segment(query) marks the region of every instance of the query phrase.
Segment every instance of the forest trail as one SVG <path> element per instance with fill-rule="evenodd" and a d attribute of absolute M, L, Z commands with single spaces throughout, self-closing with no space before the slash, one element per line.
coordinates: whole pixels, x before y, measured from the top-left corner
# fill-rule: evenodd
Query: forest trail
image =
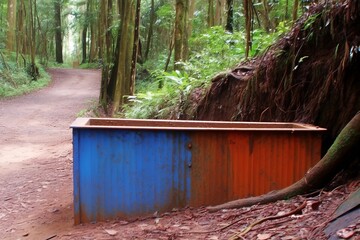
<path fill-rule="evenodd" d="M 11 99 L 0 100 L 0 227 L 0 239 L 46 239 L 53 236 L 63 229 L 73 226 L 72 199 L 72 139 L 70 125 L 78 113 L 97 101 L 100 85 L 100 71 L 94 70 L 64 69 L 50 69 L 49 72 L 53 80 L 49 86 L 39 91 Z"/>

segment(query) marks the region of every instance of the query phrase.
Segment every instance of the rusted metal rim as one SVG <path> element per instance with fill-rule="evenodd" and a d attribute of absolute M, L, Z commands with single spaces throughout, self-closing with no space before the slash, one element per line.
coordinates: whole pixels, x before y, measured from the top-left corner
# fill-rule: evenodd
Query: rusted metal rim
<path fill-rule="evenodd" d="M 196 121 L 174 120 L 151 120 L 104 118 L 78 118 L 72 123 L 71 128 L 97 128 L 126 129 L 145 129 L 174 130 L 200 130 L 245 131 L 288 131 L 292 132 L 299 131 L 324 131 L 327 129 L 307 124 L 286 122 L 241 122 L 219 121 Z"/>

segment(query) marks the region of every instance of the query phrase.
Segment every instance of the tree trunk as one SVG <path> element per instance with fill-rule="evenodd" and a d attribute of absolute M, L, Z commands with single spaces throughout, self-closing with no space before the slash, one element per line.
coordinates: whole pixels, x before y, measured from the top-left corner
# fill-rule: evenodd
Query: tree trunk
<path fill-rule="evenodd" d="M 56 0 L 54 1 L 55 17 L 55 33 L 56 57 L 56 62 L 59 63 L 63 63 L 62 44 L 62 37 L 61 18 L 61 7 L 60 0 Z"/>
<path fill-rule="evenodd" d="M 136 7 L 135 0 L 127 1 L 118 1 L 121 19 L 121 26 L 120 33 L 118 37 L 118 48 L 119 50 L 115 65 L 117 65 L 115 87 L 113 91 L 113 104 L 112 115 L 119 111 L 121 105 L 123 104 L 124 100 L 123 101 L 124 96 L 130 94 L 131 78 L 131 65 L 133 49 L 134 45 L 135 17 Z"/>
<path fill-rule="evenodd" d="M 88 24 L 89 18 L 89 9 L 90 7 L 89 2 L 87 2 L 85 16 L 85 22 L 83 26 L 82 33 L 82 41 L 81 39 L 82 45 L 82 64 L 86 63 L 87 61 L 87 34 L 89 23 Z"/>
<path fill-rule="evenodd" d="M 17 28 L 16 41 L 16 58 L 18 65 L 19 63 L 18 59 L 19 55 L 25 52 L 23 41 L 24 37 L 24 21 L 25 17 L 24 10 L 25 9 L 24 4 L 24 0 L 20 0 L 17 13 L 17 19 L 16 24 Z M 25 62 L 24 65 L 25 67 Z"/>
<path fill-rule="evenodd" d="M 188 51 L 184 48 L 187 48 L 187 20 L 189 5 L 189 0 L 176 0 L 176 9 L 175 30 L 174 52 L 174 69 L 177 70 L 181 69 L 181 66 L 176 63 L 187 60 L 185 55 Z"/>
<path fill-rule="evenodd" d="M 184 19 L 184 24 L 183 33 L 184 33 L 182 45 L 183 45 L 182 49 L 182 53 L 183 61 L 185 61 L 188 59 L 189 53 L 189 40 L 191 32 L 190 33 L 188 26 L 189 28 L 189 1 L 191 0 L 185 0 L 185 4 Z"/>
<path fill-rule="evenodd" d="M 216 0 L 216 6 L 215 19 L 214 24 L 217 25 L 221 26 L 223 23 L 224 7 L 224 2 L 225 4 L 224 0 Z"/>
<path fill-rule="evenodd" d="M 89 62 L 94 62 L 96 58 L 97 54 L 97 49 L 98 51 L 96 37 L 97 36 L 96 27 L 96 21 L 97 21 L 94 16 L 95 8 L 94 4 L 96 3 L 92 0 L 88 0 L 89 2 L 90 19 L 89 18 L 90 24 L 90 45 L 89 58 Z"/>
<path fill-rule="evenodd" d="M 245 19 L 245 24 L 246 38 L 245 57 L 248 58 L 251 46 L 251 32 L 252 14 L 252 1 L 250 0 L 244 0 L 243 3 Z"/>
<path fill-rule="evenodd" d="M 15 41 L 16 20 L 16 5 L 17 1 L 15 0 L 8 0 L 7 19 L 8 27 L 7 31 L 6 48 L 10 51 L 14 51 L 15 49 L 14 45 Z"/>
<path fill-rule="evenodd" d="M 214 20 L 215 16 L 214 9 L 214 0 L 209 0 L 208 3 L 208 17 L 207 21 L 208 25 L 209 28 L 213 26 L 214 26 Z"/>
<path fill-rule="evenodd" d="M 135 94 L 135 89 L 136 69 L 136 65 L 138 57 L 140 47 L 139 45 L 140 41 L 139 37 L 140 27 L 140 12 L 141 0 L 137 0 L 136 9 L 135 25 L 134 34 L 134 38 L 133 49 L 131 67 L 131 71 L 130 76 L 131 80 L 130 87 L 130 94 L 133 95 Z"/>
<path fill-rule="evenodd" d="M 175 34 L 174 49 L 175 53 L 174 54 L 174 69 L 179 69 L 179 65 L 176 63 L 183 60 L 182 53 L 182 46 L 183 48 L 182 42 L 184 26 L 183 24 L 184 22 L 184 9 L 185 5 L 184 0 L 176 0 L 176 10 L 175 29 Z"/>
<path fill-rule="evenodd" d="M 171 37 L 169 44 L 169 50 L 167 59 L 165 65 L 165 67 L 164 71 L 167 71 L 169 66 L 173 50 L 174 50 L 175 36 L 175 26 L 172 32 Z M 159 88 L 161 88 L 162 87 L 161 82 Z"/>
<path fill-rule="evenodd" d="M 81 39 L 82 47 L 82 64 L 86 63 L 87 59 L 87 32 L 88 26 L 86 25 L 84 25 L 82 32 L 82 41 Z"/>
<path fill-rule="evenodd" d="M 295 22 L 297 19 L 297 15 L 299 2 L 298 0 L 294 0 L 294 4 L 293 8 L 292 17 L 293 22 Z"/>
<path fill-rule="evenodd" d="M 154 0 L 151 0 L 150 20 L 149 24 L 149 28 L 147 38 L 145 52 L 144 60 L 145 62 L 148 58 L 149 53 L 151 44 L 151 40 L 153 35 L 153 28 L 155 20 L 156 15 L 155 14 L 155 7 Z"/>
<path fill-rule="evenodd" d="M 269 17 L 269 9 L 267 0 L 264 0 L 262 1 L 264 10 L 263 11 L 261 15 L 263 16 L 264 26 L 266 32 L 268 33 L 271 31 L 269 30 L 274 30 L 272 26 L 272 23 Z M 248 4 L 249 4 L 253 5 L 252 4 L 251 0 Z"/>
<path fill-rule="evenodd" d="M 32 80 L 36 80 L 39 76 L 39 71 L 35 61 L 36 55 L 36 39 L 35 24 L 36 22 L 34 18 L 34 9 L 36 5 L 36 0 L 30 0 L 28 1 L 29 7 L 29 12 L 27 24 L 28 30 L 28 41 L 30 53 L 30 65 L 28 69 L 28 73 L 32 78 Z"/>
<path fill-rule="evenodd" d="M 105 111 L 107 111 L 108 99 L 109 101 L 107 92 L 110 76 L 109 76 L 111 60 L 111 53 L 112 45 L 111 36 L 111 32 L 110 28 L 112 21 L 111 14 L 112 16 L 112 0 L 104 0 L 100 2 L 101 15 L 99 23 L 99 33 L 105 34 L 105 36 L 101 35 L 99 42 L 99 56 L 103 61 L 102 72 L 101 87 L 100 91 L 99 102 L 102 106 Z"/>
<path fill-rule="evenodd" d="M 233 0 L 227 0 L 227 21 L 225 29 L 230 32 L 233 32 Z M 245 1 L 247 0 L 243 0 Z"/>
<path fill-rule="evenodd" d="M 97 24 L 98 32 L 98 41 L 97 39 L 98 45 L 98 59 L 104 61 L 104 47 L 105 37 L 105 33 L 107 26 L 107 14 L 108 0 L 104 0 L 99 2 L 100 6 L 98 7 L 100 8 L 98 20 Z"/>
<path fill-rule="evenodd" d="M 354 156 L 354 152 L 359 151 L 358 149 L 360 142 L 360 113 L 359 111 L 343 129 L 337 137 L 334 142 L 325 155 L 312 169 L 310 169 L 302 179 L 290 186 L 281 190 L 272 192 L 261 196 L 242 199 L 237 200 L 216 206 L 207 208 L 211 211 L 217 211 L 222 209 L 246 207 L 256 204 L 264 204 L 275 201 L 290 198 L 294 196 L 306 193 L 322 187 L 326 183 L 333 178 L 336 173 L 345 166 L 348 162 L 352 160 L 352 156 Z"/>

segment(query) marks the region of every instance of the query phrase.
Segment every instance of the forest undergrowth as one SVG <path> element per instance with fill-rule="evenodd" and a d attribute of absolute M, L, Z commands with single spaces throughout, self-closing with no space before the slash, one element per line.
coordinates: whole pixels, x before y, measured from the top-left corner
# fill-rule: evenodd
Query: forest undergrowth
<path fill-rule="evenodd" d="M 38 64 L 38 66 L 40 77 L 35 80 L 30 76 L 27 65 L 23 63 L 19 63 L 16 59 L 15 53 L 10 52 L 6 51 L 1 51 L 0 54 L 0 98 L 16 96 L 23 94 L 42 88 L 46 86 L 50 83 L 50 77 L 42 65 Z"/>

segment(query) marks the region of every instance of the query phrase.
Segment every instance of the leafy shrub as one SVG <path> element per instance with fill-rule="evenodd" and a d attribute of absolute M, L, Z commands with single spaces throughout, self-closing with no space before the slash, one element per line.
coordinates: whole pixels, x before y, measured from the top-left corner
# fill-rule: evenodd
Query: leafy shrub
<path fill-rule="evenodd" d="M 4 60 L 0 65 L 0 97 L 8 97 L 18 95 L 29 92 L 34 90 L 39 89 L 45 86 L 49 83 L 50 79 L 49 75 L 46 72 L 40 64 L 39 66 L 40 78 L 35 81 L 32 81 L 31 78 L 26 71 L 26 68 L 20 67 L 17 66 L 15 57 L 9 52 L 8 56 L 4 56 Z"/>
<path fill-rule="evenodd" d="M 124 117 L 129 118 L 168 118 L 176 116 L 174 115 L 187 100 L 193 89 L 201 87 L 206 88 L 211 82 L 211 78 L 219 72 L 227 70 L 243 60 L 245 56 L 245 34 L 241 32 L 228 33 L 221 27 L 213 27 L 198 34 L 194 34 L 189 42 L 190 50 L 189 61 L 178 63 L 182 65 L 182 71 L 165 72 L 159 68 L 162 67 L 161 62 L 165 62 L 165 54 L 163 54 L 153 61 L 149 61 L 137 69 L 141 72 L 147 69 L 151 74 L 144 79 L 138 79 L 136 88 L 137 92 L 135 96 L 129 96 L 128 101 L 123 110 Z M 286 23 L 280 23 L 276 31 L 269 34 L 261 30 L 254 30 L 252 37 L 252 48 L 250 52 L 250 57 L 255 56 L 268 48 L 282 34 L 288 30 Z"/>

